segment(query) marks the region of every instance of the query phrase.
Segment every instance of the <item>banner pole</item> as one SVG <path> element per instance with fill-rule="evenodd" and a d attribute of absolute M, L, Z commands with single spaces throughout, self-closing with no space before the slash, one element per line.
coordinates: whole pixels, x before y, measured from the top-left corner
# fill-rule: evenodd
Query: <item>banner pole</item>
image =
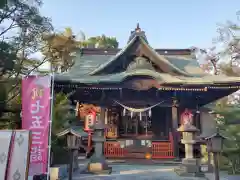
<path fill-rule="evenodd" d="M 48 148 L 48 159 L 47 164 L 48 162 L 47 171 L 47 180 L 50 180 L 50 169 L 51 161 L 50 163 L 51 159 L 51 143 L 52 123 L 53 114 L 54 96 L 54 72 L 52 70 L 52 65 L 51 67 L 51 94 L 50 101 L 51 99 L 50 106 L 50 114 L 49 129 L 49 133 Z"/>

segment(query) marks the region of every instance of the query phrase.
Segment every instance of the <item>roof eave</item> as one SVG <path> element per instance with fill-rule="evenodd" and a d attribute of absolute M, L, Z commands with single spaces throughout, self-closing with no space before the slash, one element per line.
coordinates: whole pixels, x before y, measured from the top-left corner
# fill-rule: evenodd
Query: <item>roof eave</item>
<path fill-rule="evenodd" d="M 115 55 L 120 51 L 123 49 L 115 48 L 117 49 L 111 48 L 82 48 L 81 51 L 83 55 Z M 190 55 L 192 54 L 192 50 L 190 48 L 182 49 L 173 49 L 167 48 L 165 49 L 154 49 L 157 53 L 161 54 L 170 55 L 175 55 L 179 56 L 184 55 L 182 56 Z"/>
<path fill-rule="evenodd" d="M 82 137 L 82 135 L 78 132 L 71 128 L 69 128 L 65 130 L 56 134 L 59 138 L 60 137 L 64 136 L 68 134 L 72 134 L 78 137 Z"/>

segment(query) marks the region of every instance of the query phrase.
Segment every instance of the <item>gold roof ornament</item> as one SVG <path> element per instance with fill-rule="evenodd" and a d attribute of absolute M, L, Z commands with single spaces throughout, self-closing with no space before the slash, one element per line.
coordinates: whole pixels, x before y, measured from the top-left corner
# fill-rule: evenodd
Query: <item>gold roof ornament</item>
<path fill-rule="evenodd" d="M 138 22 L 137 25 L 135 29 L 135 32 L 141 32 L 141 29 Z"/>

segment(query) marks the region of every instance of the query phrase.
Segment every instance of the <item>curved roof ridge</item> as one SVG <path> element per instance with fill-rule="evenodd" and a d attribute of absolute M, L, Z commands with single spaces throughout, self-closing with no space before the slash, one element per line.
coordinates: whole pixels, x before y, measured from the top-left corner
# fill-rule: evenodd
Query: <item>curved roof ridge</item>
<path fill-rule="evenodd" d="M 181 74 L 187 76 L 192 76 L 192 75 L 183 71 L 177 67 L 175 66 L 170 62 L 162 55 L 161 55 L 158 53 L 148 44 L 140 37 L 140 39 L 145 46 L 153 53 L 156 57 L 157 58 L 168 65 L 175 70 Z"/>
<path fill-rule="evenodd" d="M 194 57 L 190 58 L 188 54 L 188 56 L 184 56 L 180 55 L 182 56 L 176 55 L 169 55 L 168 54 L 164 55 L 164 56 L 172 58 L 181 59 L 187 60 L 190 61 L 196 61 L 198 60 Z"/>
<path fill-rule="evenodd" d="M 105 63 L 101 65 L 97 68 L 88 74 L 90 75 L 94 75 L 105 68 L 106 67 L 110 64 L 115 60 L 121 56 L 121 54 L 122 56 L 124 52 L 136 41 L 137 37 L 136 35 L 128 44 L 117 53 L 114 57 L 109 59 L 110 60 Z"/>
<path fill-rule="evenodd" d="M 141 36 L 135 36 L 128 44 L 117 53 L 114 57 L 109 59 L 108 61 L 102 64 L 94 70 L 89 73 L 89 75 L 95 75 L 109 65 L 117 59 L 122 55 L 123 55 L 126 50 L 139 38 L 139 39 L 143 45 L 145 45 L 153 54 L 158 59 L 168 66 L 170 67 L 179 73 L 186 76 L 194 76 L 190 74 L 186 72 L 185 72 L 177 67 L 175 66 L 170 62 L 162 55 L 161 55 L 154 50 Z"/>

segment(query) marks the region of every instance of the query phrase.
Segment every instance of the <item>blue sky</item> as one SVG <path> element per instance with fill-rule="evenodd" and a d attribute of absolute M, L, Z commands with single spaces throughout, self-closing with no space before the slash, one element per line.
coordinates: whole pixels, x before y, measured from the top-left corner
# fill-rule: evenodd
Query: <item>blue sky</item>
<path fill-rule="evenodd" d="M 148 39 L 152 47 L 157 48 L 188 48 L 192 46 L 202 47 L 207 47 L 211 46 L 212 38 L 216 36 L 217 23 L 223 23 L 227 20 L 236 20 L 236 13 L 240 8 L 240 0 L 152 0 L 121 0 L 117 1 L 105 0 L 44 0 L 44 4 L 41 10 L 44 15 L 51 17 L 54 27 L 58 30 L 62 30 L 66 27 L 71 27 L 76 34 L 81 31 L 85 33 L 87 37 L 104 34 L 116 37 L 120 43 L 120 47 L 125 45 L 131 30 L 133 30 L 138 22 L 140 23 L 140 27 L 145 31 Z"/>

